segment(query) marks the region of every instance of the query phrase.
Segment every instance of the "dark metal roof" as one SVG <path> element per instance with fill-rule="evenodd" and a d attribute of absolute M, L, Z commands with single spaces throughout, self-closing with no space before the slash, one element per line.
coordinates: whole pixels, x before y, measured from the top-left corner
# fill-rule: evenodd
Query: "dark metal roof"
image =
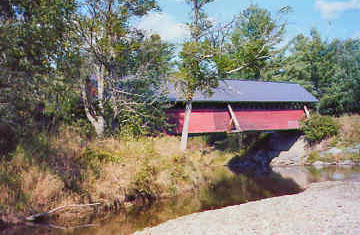
<path fill-rule="evenodd" d="M 220 80 L 219 85 L 213 92 L 212 96 L 201 94 L 200 92 L 196 92 L 192 102 L 318 102 L 318 100 L 301 86 L 295 83 L 281 82 L 246 81 L 244 80 Z M 172 84 L 168 87 L 169 91 L 169 101 L 185 101 L 181 91 Z"/>

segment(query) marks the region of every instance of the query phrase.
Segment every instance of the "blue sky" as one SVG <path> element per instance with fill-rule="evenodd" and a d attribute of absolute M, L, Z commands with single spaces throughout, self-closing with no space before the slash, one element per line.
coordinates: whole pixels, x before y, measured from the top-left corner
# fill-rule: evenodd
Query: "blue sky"
<path fill-rule="evenodd" d="M 269 10 L 274 14 L 282 7 L 288 5 L 292 7 L 293 11 L 287 15 L 286 19 L 288 22 L 287 33 L 284 40 L 288 40 L 299 33 L 303 33 L 308 34 L 312 27 L 316 27 L 325 39 L 329 39 L 338 38 L 343 39 L 360 37 L 360 0 L 256 0 L 217 0 L 209 4 L 206 10 L 209 16 L 217 21 L 225 22 L 231 20 L 233 16 L 237 14 L 252 3 Z M 185 0 L 158 0 L 162 11 L 161 13 L 152 13 L 145 17 L 138 25 L 142 28 L 160 34 L 165 40 L 176 43 L 181 41 L 182 38 L 187 35 L 186 28 L 184 24 L 190 20 L 189 14 L 190 10 L 189 6 L 185 2 Z"/>

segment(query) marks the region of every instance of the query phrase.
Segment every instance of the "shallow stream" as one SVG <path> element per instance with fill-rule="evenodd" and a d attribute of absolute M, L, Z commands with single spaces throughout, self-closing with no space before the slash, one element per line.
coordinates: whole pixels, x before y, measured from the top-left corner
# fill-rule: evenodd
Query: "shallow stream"
<path fill-rule="evenodd" d="M 220 167 L 216 167 L 209 169 L 212 175 L 204 186 L 195 192 L 188 193 L 180 196 L 169 199 L 157 201 L 147 206 L 134 207 L 125 211 L 120 212 L 116 215 L 112 215 L 105 219 L 93 219 L 88 222 L 96 226 L 69 229 L 44 227 L 23 227 L 12 230 L 10 234 L 100 234 L 104 235 L 117 234 L 130 234 L 146 227 L 150 227 L 174 218 L 185 215 L 202 211 L 216 209 L 228 206 L 241 204 L 251 201 L 278 196 L 298 193 L 302 191 L 305 186 L 313 182 L 330 181 L 338 180 L 343 181 L 360 181 L 360 167 L 329 167 L 317 169 L 313 167 L 294 167 L 280 167 L 249 173 L 240 173 L 236 168 Z"/>

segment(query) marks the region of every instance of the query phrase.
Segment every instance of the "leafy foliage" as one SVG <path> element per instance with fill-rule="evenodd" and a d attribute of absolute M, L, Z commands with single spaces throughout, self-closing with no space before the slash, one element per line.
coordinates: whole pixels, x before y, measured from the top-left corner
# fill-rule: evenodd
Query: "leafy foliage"
<path fill-rule="evenodd" d="M 284 78 L 291 81 L 303 81 L 311 84 L 310 91 L 319 98 L 323 93 L 324 88 L 328 86 L 328 83 L 336 70 L 335 58 L 336 48 L 321 39 L 320 33 L 316 29 L 312 29 L 310 33 L 310 37 L 307 37 L 302 34 L 295 37 L 289 45 L 288 49 L 291 54 L 287 59 L 286 67 L 283 74 Z"/>
<path fill-rule="evenodd" d="M 15 1 L 9 0 L 1 4 L 0 32 L 0 121 L 17 128 L 21 134 L 26 129 L 48 129 L 63 122 L 70 124 L 88 119 L 92 114 L 96 119 L 103 117 L 103 129 L 109 133 L 114 133 L 114 126 L 137 125 L 137 129 L 147 129 L 142 134 L 154 131 L 156 125 L 160 126 L 160 120 L 164 120 L 162 105 L 164 101 L 160 85 L 165 79 L 173 52 L 173 46 L 163 42 L 159 36 L 155 35 L 148 37 L 130 24 L 131 20 L 144 15 L 151 10 L 159 10 L 155 0 L 139 1 L 96 1 L 90 0 L 79 2 L 73 0 L 59 1 Z M 86 103 L 81 96 L 83 81 L 88 82 L 86 89 L 91 90 Z M 99 76 L 102 80 L 103 90 L 96 90 L 100 83 Z M 84 109 L 87 103 L 89 112 Z M 135 120 L 134 116 L 142 117 Z"/>
<path fill-rule="evenodd" d="M 30 1 L 27 0 L 23 1 L 5 1 L 0 9 L 1 13 L 0 22 L 0 49 L 1 53 L 0 66 L 0 108 L 1 118 L 3 122 L 9 122 L 15 126 L 19 127 L 13 124 L 30 125 L 34 125 L 37 121 L 33 117 L 37 115 L 44 105 L 53 105 L 57 111 L 62 101 L 68 93 L 73 81 L 72 71 L 72 66 L 76 65 L 76 50 L 72 24 L 72 17 L 75 10 L 75 2 L 71 0 L 63 1 L 57 0 L 48 2 L 44 0 Z"/>
<path fill-rule="evenodd" d="M 302 121 L 301 126 L 301 128 L 305 135 L 306 139 L 313 143 L 314 142 L 318 142 L 325 139 L 336 135 L 339 133 L 339 129 L 340 127 L 336 120 L 331 117 L 327 116 L 322 116 L 317 114 L 313 114 L 311 118 L 306 119 Z"/>
<path fill-rule="evenodd" d="M 336 60 L 337 69 L 328 87 L 324 89 L 325 91 L 320 103 L 320 112 L 324 114 L 334 114 L 338 115 L 343 113 L 360 112 L 360 44 L 360 40 L 348 40 L 343 42 L 335 42 L 337 50 L 337 62 Z"/>
<path fill-rule="evenodd" d="M 199 91 L 203 93 L 211 93 L 211 89 L 217 86 L 217 71 L 214 67 L 215 64 L 213 60 L 216 52 L 209 41 L 206 36 L 208 30 L 212 28 L 213 24 L 209 21 L 208 17 L 204 11 L 204 6 L 214 1 L 212 0 L 190 0 L 186 2 L 192 7 L 192 22 L 188 25 L 191 32 L 191 38 L 183 44 L 182 50 L 179 55 L 180 60 L 178 64 L 179 71 L 176 73 L 176 77 L 183 93 L 187 101 L 191 101 L 196 91 Z"/>
<path fill-rule="evenodd" d="M 137 137 L 143 135 L 152 135 L 166 129 L 167 125 L 165 110 L 168 106 L 165 95 L 166 90 L 161 89 L 168 73 L 168 68 L 173 51 L 173 47 L 166 43 L 162 42 L 160 36 L 154 35 L 149 38 L 146 38 L 141 41 L 141 46 L 134 52 L 136 65 L 131 69 L 135 70 L 129 74 L 130 79 L 113 79 L 108 89 L 109 93 L 112 97 L 108 102 L 110 115 L 107 123 L 112 123 L 119 127 L 115 132 L 119 135 Z"/>
<path fill-rule="evenodd" d="M 196 91 L 200 91 L 206 93 L 211 93 L 211 89 L 217 86 L 217 75 L 211 70 L 208 68 L 212 65 L 212 61 L 210 58 L 212 51 L 211 47 L 207 41 L 201 42 L 197 42 L 193 41 L 184 43 L 183 49 L 180 53 L 180 57 L 182 60 L 179 71 L 177 74 L 177 76 L 181 82 L 181 87 L 185 96 L 186 100 L 192 100 L 193 96 Z"/>
<path fill-rule="evenodd" d="M 319 109 L 320 113 L 331 115 L 339 115 L 344 113 L 359 112 L 359 102 L 360 98 L 359 89 L 360 79 L 359 54 L 360 48 L 358 39 L 342 41 L 336 40 L 329 42 L 322 40 L 318 31 L 314 28 L 308 37 L 302 34 L 295 37 L 283 52 L 289 55 L 281 57 L 278 62 L 282 64 L 283 68 L 277 72 L 275 80 L 283 80 L 295 82 L 301 84 L 309 91 L 319 98 L 320 102 Z"/>
<path fill-rule="evenodd" d="M 82 96 L 84 103 L 86 116 L 94 127 L 99 137 L 103 136 L 105 131 L 112 132 L 114 126 L 119 127 L 127 136 L 132 131 L 134 135 L 145 134 L 141 131 L 144 127 L 155 126 L 150 124 L 152 120 L 164 120 L 153 116 L 153 109 L 160 107 L 152 104 L 157 102 L 162 103 L 160 84 L 168 73 L 168 69 L 172 53 L 172 48 L 169 44 L 162 42 L 160 37 L 156 35 L 147 38 L 141 31 L 131 26 L 130 22 L 133 18 L 140 17 L 152 10 L 157 9 L 155 1 L 97 1 L 87 0 L 82 12 L 77 19 L 84 54 L 83 59 L 82 80 Z M 96 97 L 88 91 L 92 89 L 96 90 Z M 158 110 L 157 114 L 162 113 Z"/>
<path fill-rule="evenodd" d="M 272 15 L 269 11 L 256 5 L 251 5 L 239 14 L 236 19 L 234 28 L 232 30 L 229 34 L 229 42 L 224 44 L 224 52 L 216 60 L 219 67 L 220 74 L 225 77 L 229 76 L 234 77 L 240 77 L 243 79 L 255 79 L 259 80 L 268 64 L 268 62 L 277 52 L 275 46 L 282 40 L 285 30 L 286 23 Z M 283 8 L 279 13 L 280 17 L 289 11 L 289 8 Z"/>
<path fill-rule="evenodd" d="M 218 78 L 227 78 L 256 79 L 274 81 L 290 81 L 298 83 L 317 96 L 320 101 L 318 108 L 321 114 L 338 115 L 360 111 L 360 39 L 336 40 L 324 40 L 316 29 L 312 29 L 309 35 L 304 33 L 296 36 L 284 48 L 279 46 L 286 30 L 286 21 L 282 18 L 290 11 L 289 7 L 281 8 L 277 14 L 272 14 L 267 10 L 255 5 L 251 5 L 234 18 L 233 22 L 225 24 L 218 28 L 205 12 L 206 6 L 214 0 L 185 0 L 191 8 L 191 22 L 187 25 L 192 35 L 185 40 L 177 57 L 175 57 L 175 46 L 165 42 L 157 35 L 148 35 L 134 27 L 134 22 L 149 12 L 160 10 L 155 0 L 138 1 L 118 0 L 99 1 L 95 0 L 76 1 L 72 0 L 42 0 L 30 1 L 4 0 L 0 6 L 0 122 L 16 131 L 16 137 L 24 136 L 27 130 L 53 130 L 62 123 L 81 126 L 88 137 L 92 134 L 89 124 L 103 134 L 135 137 L 157 133 L 163 126 L 166 130 L 166 119 L 165 110 L 168 106 L 163 88 L 164 81 L 168 81 L 170 76 L 176 79 L 189 105 L 195 92 L 211 94 L 211 90 L 218 85 Z"/>

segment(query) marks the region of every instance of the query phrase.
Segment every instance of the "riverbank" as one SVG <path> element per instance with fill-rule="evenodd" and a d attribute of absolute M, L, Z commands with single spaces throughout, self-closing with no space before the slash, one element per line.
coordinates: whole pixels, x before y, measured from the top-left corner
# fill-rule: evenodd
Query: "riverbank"
<path fill-rule="evenodd" d="M 227 207 L 222 209 L 197 213 L 172 220 L 155 227 L 146 229 L 134 234 L 226 234 L 360 234 L 360 222 L 358 219 L 360 215 L 360 183 L 350 182 L 324 182 L 310 185 L 304 192 L 299 194 L 267 199 L 235 206 Z"/>
<path fill-rule="evenodd" d="M 271 159 L 271 166 L 305 165 L 323 166 L 330 165 L 358 165 L 360 162 L 360 115 L 353 115 L 351 116 L 343 116 L 336 119 L 340 126 L 339 134 L 330 138 L 328 138 L 318 143 L 309 143 L 303 135 L 283 136 L 278 137 L 274 136 L 269 145 L 271 150 L 280 152 L 275 157 Z"/>
<path fill-rule="evenodd" d="M 93 215 L 99 216 L 125 208 L 146 204 L 154 200 L 180 195 L 188 191 L 197 190 L 207 180 L 211 178 L 207 171 L 208 166 L 225 165 L 228 160 L 238 153 L 233 151 L 221 150 L 209 144 L 205 138 L 191 138 L 188 151 L 182 152 L 179 148 L 180 142 L 178 137 L 165 136 L 141 138 L 136 140 L 111 138 L 90 140 L 81 135 L 81 131 L 64 126 L 56 135 L 45 135 L 40 133 L 17 146 L 16 151 L 0 162 L 0 228 L 15 224 L 23 223 L 26 216 L 47 211 L 64 205 L 101 203 L 93 207 L 69 208 L 51 216 L 51 222 L 59 225 L 74 226 L 85 223 Z"/>
<path fill-rule="evenodd" d="M 270 141 L 274 147 L 275 151 L 262 150 L 263 144 L 271 134 L 247 134 L 243 140 L 243 149 L 239 149 L 236 136 L 223 136 L 219 142 L 216 136 L 190 138 L 188 151 L 184 152 L 179 150 L 179 138 L 166 136 L 141 138 L 136 140 L 111 138 L 90 140 L 82 135 L 82 131 L 72 127 L 62 127 L 56 135 L 46 135 L 39 133 L 26 141 L 18 144 L 16 151 L 0 161 L 0 227 L 23 222 L 25 216 L 47 211 L 63 205 L 78 204 L 101 203 L 98 206 L 66 210 L 51 217 L 52 222 L 61 225 L 74 225 L 88 221 L 89 215 L 99 215 L 138 205 L 146 204 L 153 200 L 178 196 L 188 191 L 197 190 L 205 183 L 212 179 L 214 174 L 209 170 L 209 166 L 220 166 L 227 165 L 239 174 L 243 171 L 268 171 L 270 160 L 286 159 L 281 165 L 301 165 L 312 164 L 316 166 L 345 163 L 355 165 L 358 155 L 357 149 L 360 135 L 360 115 L 340 117 L 341 127 L 340 135 L 313 146 L 307 146 L 302 136 L 293 132 L 283 133 Z M 344 155 L 336 155 L 332 158 L 325 154 L 326 158 L 315 158 L 317 160 L 310 163 L 309 159 L 314 159 L 314 153 L 326 152 L 334 148 L 351 152 Z M 298 150 L 296 154 L 292 151 L 287 152 L 279 142 Z M 330 159 L 335 163 L 320 161 L 324 159 Z M 281 157 L 283 153 L 287 154 L 286 158 Z M 246 153 L 245 148 L 252 150 Z M 348 160 L 353 159 L 353 163 Z"/>

